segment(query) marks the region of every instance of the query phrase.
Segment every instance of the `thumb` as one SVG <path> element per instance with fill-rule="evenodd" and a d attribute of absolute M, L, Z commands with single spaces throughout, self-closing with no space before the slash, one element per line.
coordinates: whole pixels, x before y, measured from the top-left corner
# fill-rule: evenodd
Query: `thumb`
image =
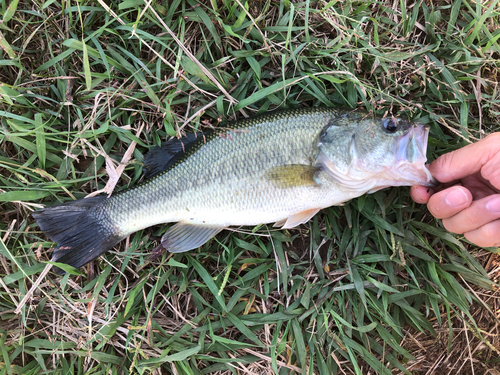
<path fill-rule="evenodd" d="M 500 131 L 490 135 L 476 143 L 468 145 L 462 148 L 443 155 L 430 164 L 429 169 L 432 175 L 440 182 L 446 183 L 458 180 L 481 171 L 482 177 L 489 181 L 496 189 L 500 188 Z"/>
<path fill-rule="evenodd" d="M 495 188 L 500 190 L 500 150 L 491 159 L 486 162 L 481 170 L 481 176 L 485 179 L 489 181 Z M 500 137 L 496 137 L 499 144 L 500 144 Z"/>

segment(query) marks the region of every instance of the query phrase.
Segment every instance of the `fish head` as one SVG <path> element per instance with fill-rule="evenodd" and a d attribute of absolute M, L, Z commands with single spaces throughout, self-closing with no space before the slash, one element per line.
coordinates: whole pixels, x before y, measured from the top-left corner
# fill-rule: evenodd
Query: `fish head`
<path fill-rule="evenodd" d="M 365 112 L 351 112 L 339 120 L 334 120 L 323 129 L 319 135 L 318 144 L 319 151 L 318 158 L 318 163 L 336 183 L 350 190 L 368 192 L 373 192 L 388 186 L 408 186 L 412 185 L 435 186 L 436 182 L 426 167 L 426 153 L 429 130 L 428 126 L 393 117 L 382 118 L 370 116 Z"/>

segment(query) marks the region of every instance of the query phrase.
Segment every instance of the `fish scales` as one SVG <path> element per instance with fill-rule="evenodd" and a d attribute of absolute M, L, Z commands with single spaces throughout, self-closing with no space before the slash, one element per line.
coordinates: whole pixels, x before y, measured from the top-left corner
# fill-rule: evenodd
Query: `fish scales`
<path fill-rule="evenodd" d="M 33 215 L 46 235 L 58 244 L 52 256 L 53 261 L 80 267 L 98 256 L 135 231 L 157 224 L 175 222 L 162 237 L 162 246 L 170 252 L 188 251 L 204 244 L 223 229 L 231 225 L 251 225 L 270 223 L 286 228 L 291 228 L 307 221 L 321 209 L 385 187 L 417 184 L 431 186 L 434 180 L 425 166 L 428 127 L 397 118 L 380 118 L 362 111 L 333 108 L 309 108 L 270 113 L 232 123 L 230 129 L 222 128 L 200 135 L 191 134 L 179 140 L 174 139 L 158 147 L 152 148 L 145 159 L 146 179 L 136 186 L 107 197 L 101 196 L 70 202 L 36 211 Z"/>
<path fill-rule="evenodd" d="M 257 118 L 239 121 L 233 130 L 220 133 L 216 131 L 200 141 L 199 145 L 172 168 L 135 188 L 110 198 L 103 208 L 116 223 L 116 227 L 124 233 L 131 232 L 156 224 L 177 221 L 183 221 L 200 224 L 208 222 L 218 225 L 252 225 L 284 219 L 284 215 L 306 209 L 316 200 L 320 201 L 335 192 L 325 187 L 293 187 L 289 189 L 280 188 L 265 178 L 266 171 L 275 166 L 290 164 L 313 164 L 317 151 L 312 142 L 338 111 L 296 110 L 283 113 L 272 113 Z M 317 195 L 316 199 L 310 199 L 313 192 Z"/>

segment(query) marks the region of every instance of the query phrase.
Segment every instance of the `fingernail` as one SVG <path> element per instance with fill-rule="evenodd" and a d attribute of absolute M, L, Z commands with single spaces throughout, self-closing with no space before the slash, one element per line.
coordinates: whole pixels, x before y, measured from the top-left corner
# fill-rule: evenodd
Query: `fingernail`
<path fill-rule="evenodd" d="M 500 214 L 500 197 L 494 197 L 487 202 L 486 207 L 489 211 L 495 214 Z"/>
<path fill-rule="evenodd" d="M 461 189 L 453 189 L 452 191 L 447 194 L 445 200 L 447 204 L 454 207 L 461 206 L 468 202 L 469 199 L 466 193 Z"/>

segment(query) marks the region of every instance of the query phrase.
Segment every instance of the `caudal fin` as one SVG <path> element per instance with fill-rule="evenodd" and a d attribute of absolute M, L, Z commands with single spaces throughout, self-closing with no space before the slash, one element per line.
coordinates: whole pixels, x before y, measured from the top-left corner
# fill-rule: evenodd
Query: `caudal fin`
<path fill-rule="evenodd" d="M 88 263 L 102 254 L 125 237 L 117 234 L 103 206 L 106 196 L 98 196 L 90 198 L 73 201 L 40 210 L 32 213 L 42 231 L 53 241 L 59 243 L 53 254 L 51 261 L 64 263 L 78 268 Z M 65 271 L 56 269 L 57 273 L 61 274 Z"/>

